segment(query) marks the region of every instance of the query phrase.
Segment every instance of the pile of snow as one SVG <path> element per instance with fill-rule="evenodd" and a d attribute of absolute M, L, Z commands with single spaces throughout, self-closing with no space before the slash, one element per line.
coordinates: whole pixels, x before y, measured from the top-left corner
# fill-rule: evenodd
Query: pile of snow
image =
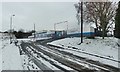
<path fill-rule="evenodd" d="M 88 55 L 91 54 L 91 55 L 96 55 L 101 57 L 104 57 L 109 59 L 111 59 L 116 61 L 119 61 L 120 59 L 118 58 L 118 49 L 119 49 L 118 43 L 119 43 L 118 39 L 117 38 L 109 37 L 109 38 L 106 37 L 105 39 L 102 39 L 103 38 L 98 37 L 94 39 L 86 39 L 84 38 L 84 43 L 83 43 L 79 45 L 80 42 L 80 38 L 75 37 L 75 38 L 65 38 L 65 39 L 57 40 L 57 41 L 53 41 L 53 42 L 47 44 L 50 44 L 50 45 L 55 45 L 55 46 L 63 47 L 64 48 L 63 51 L 66 51 L 74 54 L 79 56 L 83 56 L 87 58 L 89 58 L 94 60 L 96 60 L 106 64 L 108 64 L 116 67 L 118 67 L 118 63 L 113 61 L 111 62 L 111 61 L 107 61 L 106 59 L 101 59 L 101 58 L 98 58 L 96 59 L 96 57 Z M 83 53 L 87 53 L 83 55 Z M 88 54 L 87 56 L 86 54 Z"/>

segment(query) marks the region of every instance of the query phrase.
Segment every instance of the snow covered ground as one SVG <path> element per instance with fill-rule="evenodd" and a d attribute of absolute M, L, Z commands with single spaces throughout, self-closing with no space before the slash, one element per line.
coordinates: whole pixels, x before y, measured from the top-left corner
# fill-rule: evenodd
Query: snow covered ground
<path fill-rule="evenodd" d="M 21 55 L 22 62 L 23 70 L 40 70 L 33 62 L 27 55 Z"/>
<path fill-rule="evenodd" d="M 66 66 L 60 63 L 57 61 L 42 53 L 42 52 L 37 51 L 36 49 L 33 48 L 33 47 L 31 47 L 34 51 L 36 51 L 36 53 L 33 52 L 30 48 L 27 48 L 29 52 L 30 51 L 34 57 L 35 56 L 39 61 L 42 62 L 43 64 L 46 65 L 48 68 L 50 68 L 51 70 L 56 70 L 59 71 L 60 69 L 59 69 L 50 63 L 49 61 L 52 61 L 52 63 L 53 63 L 63 68 L 67 69 L 67 70 L 74 70 L 69 67 Z M 42 56 L 47 59 L 47 60 L 43 59 L 41 56 Z M 41 55 L 41 56 L 38 56 L 37 53 L 39 53 L 39 55 Z M 49 60 L 47 61 L 47 60 Z M 41 45 L 40 45 L 41 46 Z M 46 49 L 47 50 L 47 49 Z"/>
<path fill-rule="evenodd" d="M 10 44 L 9 37 L 7 34 L 3 36 L 4 35 L 0 34 L 0 71 L 5 70 L 29 70 L 27 69 L 34 70 L 38 69 L 41 70 L 31 61 L 30 61 L 28 57 L 26 56 L 28 55 L 20 55 L 19 47 L 17 46 L 16 47 L 14 43 Z M 30 39 L 23 39 L 21 40 L 20 38 L 18 41 L 18 45 L 19 45 L 22 40 L 26 41 L 30 41 Z M 34 69 L 35 68 L 37 69 Z"/>
<path fill-rule="evenodd" d="M 2 40 L 1 42 L 2 35 L 0 33 L 0 72 L 2 71 Z"/>
<path fill-rule="evenodd" d="M 2 52 L 2 70 L 23 70 L 23 69 L 20 56 L 19 51 L 19 49 L 13 44 L 9 44 L 9 40 L 7 39 L 5 40 L 3 40 L 2 43 L 2 50 L 1 48 Z"/>
<path fill-rule="evenodd" d="M 115 62 L 120 60 L 120 58 L 118 58 L 118 50 L 120 49 L 119 47 L 120 41 L 116 38 L 108 37 L 110 38 L 105 38 L 104 40 L 98 37 L 99 38 L 93 39 L 85 39 L 84 37 L 84 43 L 80 44 L 82 45 L 77 45 L 80 43 L 80 38 L 74 37 L 76 38 L 67 38 L 51 42 L 52 43 L 47 43 L 50 44 L 58 46 L 65 48 L 63 49 L 58 49 L 64 51 L 69 52 L 75 55 L 84 57 L 98 61 L 102 63 L 110 65 L 116 67 L 118 67 L 118 62 Z M 10 44 L 9 41 L 9 36 L 0 36 L 0 45 L 1 43 L 0 48 L 0 71 L 3 70 L 40 70 L 34 63 L 31 59 L 31 58 L 27 56 L 27 55 L 23 53 L 24 54 L 20 55 L 20 51 L 18 50 L 20 50 L 18 46 L 14 46 L 16 45 L 14 43 Z M 48 62 L 41 57 L 37 58 L 36 54 L 34 53 L 32 53 L 35 58 L 36 58 L 51 69 L 54 70 L 60 70 L 53 65 Z M 42 53 L 41 52 L 37 52 L 40 54 L 44 57 L 51 61 L 64 68 L 69 69 L 69 68 L 64 66 L 53 59 L 48 57 Z M 28 42 L 33 41 L 30 39 L 17 39 L 18 41 L 18 45 L 20 45 L 21 41 Z M 107 58 L 109 59 L 105 59 L 94 56 L 92 55 L 95 55 Z M 49 50 L 42 48 L 46 51 L 48 51 Z M 31 49 L 29 48 L 27 49 L 29 49 L 28 51 Z M 34 49 L 33 47 L 32 49 Z M 112 60 L 109 60 L 110 59 Z"/>
<path fill-rule="evenodd" d="M 29 38 L 17 39 L 19 42 L 22 41 L 27 42 L 39 40 L 44 40 L 52 38 L 50 37 L 45 37 L 41 38 Z"/>
<path fill-rule="evenodd" d="M 74 37 L 76 38 L 67 38 L 51 42 L 52 43 L 47 43 L 49 44 L 65 48 L 63 49 L 59 49 L 61 50 L 69 52 L 75 55 L 84 57 L 98 61 L 102 63 L 110 65 L 115 67 L 119 67 L 118 64 L 117 60 L 118 61 L 120 61 L 120 58 L 118 56 L 118 50 L 120 49 L 118 43 L 119 45 L 119 39 L 111 37 L 107 37 L 103 40 L 102 38 L 98 37 L 94 39 L 88 39 L 84 38 L 84 43 L 83 43 L 79 45 L 80 41 L 80 38 Z M 99 58 L 101 57 L 105 57 L 103 58 Z M 96 57 L 97 56 L 98 56 L 100 57 Z"/>

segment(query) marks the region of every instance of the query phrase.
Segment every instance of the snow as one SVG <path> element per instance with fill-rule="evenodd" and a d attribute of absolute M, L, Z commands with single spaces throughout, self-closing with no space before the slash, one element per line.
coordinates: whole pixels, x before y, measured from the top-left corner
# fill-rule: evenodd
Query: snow
<path fill-rule="evenodd" d="M 5 70 L 28 70 L 26 64 L 25 66 L 24 63 L 25 61 L 29 61 L 28 60 L 24 55 L 20 55 L 19 48 L 17 45 L 16 47 L 14 43 L 10 44 L 9 37 L 9 35 L 7 34 L 0 34 L 0 45 L 1 43 L 0 48 L 0 71 Z M 19 45 L 21 41 L 19 40 L 18 39 L 19 43 Z M 14 39 L 15 41 L 15 38 Z M 25 67 L 26 66 L 26 69 Z"/>
<path fill-rule="evenodd" d="M 52 65 L 47 61 L 46 62 L 43 58 L 39 57 L 41 58 L 37 58 L 49 68 L 53 70 L 59 70 L 59 69 Z"/>
<path fill-rule="evenodd" d="M 27 48 L 30 53 L 31 51 L 31 54 L 41 62 L 47 66 L 49 68 L 53 70 L 59 70 L 59 69 L 55 67 L 48 62 L 44 60 L 44 59 L 40 57 L 38 58 L 36 53 L 35 53 L 29 48 Z M 33 49 L 37 52 L 38 52 L 38 51 L 31 47 Z M 41 53 L 40 51 L 39 53 Z"/>
<path fill-rule="evenodd" d="M 57 54 L 61 57 L 70 61 L 78 64 L 90 69 L 94 69 L 98 70 L 98 68 L 104 69 L 105 70 L 109 70 L 103 67 L 98 66 L 90 63 L 87 63 L 78 59 L 75 59 L 66 55 L 63 55 L 59 53 L 49 49 L 43 46 L 39 45 L 37 46 L 42 47 L 42 49 L 50 52 L 56 55 Z M 65 69 L 69 69 L 67 68 L 65 67 Z M 61 65 L 60 63 L 59 66 Z M 61 48 L 60 50 L 62 50 Z M 65 51 L 64 49 L 63 51 Z M 77 55 L 79 55 L 78 53 Z M 68 51 L 68 50 L 67 49 L 67 51 Z M 72 53 L 73 53 L 73 52 L 72 51 Z M 47 56 L 47 58 L 48 58 L 48 57 Z M 55 62 L 55 61 L 54 60 L 54 62 Z M 92 67 L 91 68 L 91 66 L 92 66 Z M 94 67 L 93 68 L 93 66 L 94 66 Z"/>
<path fill-rule="evenodd" d="M 80 38 L 74 37 L 76 38 L 67 38 L 59 40 L 54 41 L 48 44 L 59 46 L 65 48 L 63 49 L 58 49 L 60 50 L 68 52 L 78 56 L 84 57 L 90 59 L 101 62 L 102 63 L 110 65 L 116 67 L 118 67 L 118 62 L 114 62 L 120 60 L 120 58 L 118 56 L 118 52 L 120 43 L 120 39 L 119 39 L 112 37 L 107 37 L 103 40 L 102 38 L 98 37 L 94 39 L 90 39 L 84 38 L 84 43 L 80 44 L 82 45 L 78 45 L 80 42 Z M 3 70 L 40 70 L 34 63 L 31 59 L 31 58 L 26 55 L 27 54 L 20 55 L 19 49 L 14 43 L 10 44 L 9 41 L 9 36 L 7 35 L 4 36 L 0 35 L 0 67 L 0 71 Z M 41 57 L 38 58 L 36 53 L 34 53 L 29 47 L 25 48 L 36 58 L 44 64 L 49 68 L 53 70 L 59 70 L 58 68 L 53 65 L 52 64 Z M 55 60 L 44 54 L 31 47 L 34 50 L 40 54 L 44 57 L 58 65 L 68 70 L 72 70 L 71 68 L 64 65 Z M 77 63 L 86 67 L 90 67 L 89 66 L 82 63 L 78 60 L 70 59 L 70 58 L 66 56 L 66 60 L 67 59 L 73 62 Z M 27 39 L 16 39 L 18 40 L 18 44 L 16 45 L 20 45 L 21 41 L 29 42 L 34 41 L 33 39 L 29 39 L 25 38 Z M 55 54 L 59 54 L 59 53 L 52 51 L 50 51 L 50 49 L 43 47 L 42 48 L 42 49 L 48 52 Z M 93 56 L 94 55 L 95 55 L 107 58 L 109 58 L 107 59 L 105 59 Z M 44 40 L 49 38 L 38 38 L 40 39 L 35 39 L 38 40 Z M 61 55 L 61 57 L 63 56 L 64 58 L 64 55 Z M 109 60 L 108 59 L 111 59 L 113 59 L 111 60 Z M 112 61 L 113 60 L 115 61 Z"/>
<path fill-rule="evenodd" d="M 31 59 L 32 58 L 30 58 L 26 55 L 21 55 L 22 62 L 23 70 L 39 70 L 41 69 L 36 66 L 38 65 L 35 65 Z"/>
<path fill-rule="evenodd" d="M 29 61 L 27 56 L 25 55 L 21 55 L 22 62 L 23 70 L 28 70 L 28 65 Z"/>
<path fill-rule="evenodd" d="M 2 71 L 2 40 L 1 42 L 2 35 L 0 35 L 0 72 Z"/>
<path fill-rule="evenodd" d="M 52 61 L 56 64 L 68 70 L 74 70 L 72 69 L 71 68 L 64 65 L 53 59 L 47 56 L 42 53 L 41 53 L 43 56 Z M 59 70 L 55 68 L 54 68 L 53 70 Z M 52 67 L 50 66 L 49 66 L 50 68 Z M 47 64 L 46 63 L 46 65 L 47 65 Z"/>
<path fill-rule="evenodd" d="M 102 38 L 98 37 L 94 39 L 88 39 L 84 38 L 84 43 L 80 44 L 82 45 L 78 45 L 80 42 L 80 38 L 74 37 L 76 38 L 67 38 L 59 40 L 54 41 L 50 43 L 47 44 L 49 44 L 62 47 L 65 49 L 61 49 L 61 50 L 69 52 L 76 55 L 84 57 L 95 60 L 101 62 L 105 64 L 111 65 L 117 67 L 118 67 L 118 62 L 114 62 L 117 61 L 119 61 L 120 59 L 119 57 L 118 59 L 118 51 L 119 47 L 118 47 L 117 43 L 119 43 L 118 39 L 113 37 L 107 37 L 103 40 Z M 116 61 L 113 61 L 105 59 L 104 59 L 97 57 L 89 55 L 90 54 L 95 55 L 103 57 L 110 59 L 115 60 Z M 74 47 L 75 49 L 72 48 Z"/>
<path fill-rule="evenodd" d="M 59 69 L 53 65 L 49 63 L 49 62 L 44 59 L 40 57 L 38 58 L 36 53 L 35 53 L 29 48 L 27 48 L 28 50 L 29 51 L 39 60 L 45 65 L 51 69 L 54 70 L 61 70 Z M 33 50 L 41 54 L 42 56 L 51 61 L 55 63 L 53 64 L 56 64 L 63 68 L 67 69 L 68 70 L 74 70 L 72 69 L 71 68 L 64 65 L 55 60 L 44 54 L 36 50 L 32 47 L 31 47 Z"/>
<path fill-rule="evenodd" d="M 70 50 L 62 50 L 70 53 L 72 53 L 74 55 L 83 57 L 97 61 L 101 62 L 102 63 L 116 67 L 118 67 L 118 63 L 116 62 L 105 59 L 104 59 L 97 57 L 89 55 L 83 53 Z"/>
<path fill-rule="evenodd" d="M 19 49 L 18 46 L 14 46 L 16 45 L 14 43 L 10 44 L 9 37 L 8 35 L 2 36 L 1 34 L 0 40 L 0 44 L 3 44 L 1 45 L 0 46 L 1 46 L 0 49 L 0 63 L 1 61 L 0 66 L 0 71 L 5 70 L 30 70 L 28 69 L 33 70 L 40 70 L 30 59 L 28 56 L 23 54 L 24 55 L 20 55 Z M 28 41 L 29 43 L 30 39 L 18 39 L 18 44 L 17 45 L 20 45 L 21 41 Z"/>
<path fill-rule="evenodd" d="M 1 41 L 3 42 L 2 51 L 2 70 L 23 70 L 23 69 L 20 56 L 18 47 L 17 47 L 13 44 L 9 44 L 9 40 L 8 39 L 6 40 Z"/>
<path fill-rule="evenodd" d="M 17 39 L 20 43 L 22 41 L 27 42 L 39 40 L 44 40 L 52 38 L 50 37 L 43 37 L 41 38 L 29 38 Z"/>
<path fill-rule="evenodd" d="M 41 38 L 35 38 L 35 40 L 44 40 L 52 38 L 50 37 L 45 37 Z"/>

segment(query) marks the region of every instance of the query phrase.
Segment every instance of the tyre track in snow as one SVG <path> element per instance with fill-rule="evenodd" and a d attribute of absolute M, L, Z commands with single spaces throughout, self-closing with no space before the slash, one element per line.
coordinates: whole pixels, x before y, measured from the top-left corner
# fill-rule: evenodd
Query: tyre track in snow
<path fill-rule="evenodd" d="M 37 46 L 33 45 L 35 44 L 29 44 L 40 51 L 46 55 L 47 55 L 52 58 L 67 66 L 68 66 L 78 71 L 81 71 L 82 72 L 86 70 L 86 71 L 91 72 L 89 71 L 94 72 L 96 72 L 95 68 L 94 71 L 92 68 L 92 70 L 81 65 L 77 63 L 64 58 L 64 60 L 62 56 L 61 58 L 59 55 L 56 55 L 47 51 L 43 50 L 42 46 L 41 48 Z M 103 68 L 99 68 L 95 66 L 91 66 L 97 68 L 101 70 L 101 72 L 111 72 L 109 71 L 108 70 L 104 68 L 103 70 Z"/>
<path fill-rule="evenodd" d="M 61 70 L 56 70 L 48 69 L 47 67 L 47 69 L 41 66 L 43 65 L 46 66 L 42 63 L 40 63 L 41 65 L 40 64 L 39 66 L 39 62 L 35 62 L 35 63 L 40 69 L 44 71 L 48 71 L 49 72 L 49 71 L 56 72 L 77 72 L 72 70 L 67 70 L 60 66 L 56 64 L 52 61 L 46 58 L 39 53 L 38 53 L 31 48 L 31 45 L 27 43 L 23 42 L 22 44 L 26 45 L 26 47 L 30 47 L 29 48 L 33 50 L 31 51 L 33 51 L 37 53 L 37 56 L 40 56 L 36 58 L 39 58 L 40 57 L 47 61 L 51 64 L 53 65 L 59 69 Z M 29 52 L 28 55 L 30 56 L 31 55 L 29 51 L 26 49 L 27 48 L 23 48 L 27 50 L 23 50 L 26 52 Z M 33 59 L 34 62 L 35 60 L 34 59 L 38 60 L 35 58 L 35 57 L 31 59 Z M 42 68 L 41 69 L 41 67 L 42 67 Z"/>
<path fill-rule="evenodd" d="M 100 63 L 100 62 L 89 59 L 75 55 L 69 52 L 63 51 L 61 50 L 64 49 L 64 48 L 52 45 L 51 45 L 46 46 L 61 53 L 72 56 L 74 59 L 74 57 L 80 59 L 91 63 L 105 68 L 110 70 L 111 71 L 116 72 L 120 72 L 118 70 L 120 69 L 106 64 Z M 85 54 L 93 56 L 100 58 L 106 59 L 109 60 L 116 62 L 118 62 L 118 63 L 120 62 L 116 61 L 106 58 L 101 57 L 94 55 L 88 54 L 90 53 L 85 53 L 80 51 L 72 50 L 73 51 L 74 51 Z"/>
<path fill-rule="evenodd" d="M 63 58 L 48 52 L 43 50 L 39 47 L 32 44 L 29 45 L 34 46 L 32 47 L 37 49 L 44 54 L 57 61 L 63 64 L 64 65 L 65 65 L 74 69 L 78 71 L 83 72 L 82 70 L 85 68 L 83 66 L 79 65 L 68 60 L 64 59 Z M 91 71 L 88 69 L 87 69 L 87 70 Z M 91 72 L 93 72 L 92 70 Z M 82 69 L 82 68 L 83 68 L 83 69 Z"/>
<path fill-rule="evenodd" d="M 28 55 L 28 56 L 40 69 L 45 72 L 49 71 L 50 72 L 55 72 L 53 71 L 45 65 L 39 60 L 36 58 L 26 49 L 27 45 L 23 43 L 21 45 L 22 50 Z"/>
<path fill-rule="evenodd" d="M 81 59 L 79 60 L 85 61 L 91 64 L 93 64 L 99 67 L 105 68 L 109 70 L 109 72 L 119 72 L 119 69 L 115 67 L 108 65 L 100 63 L 100 62 L 89 59 L 86 59 L 86 58 L 75 55 L 74 55 L 71 53 L 64 51 L 59 50 L 59 49 L 63 49 L 65 48 L 53 46 L 47 45 L 47 41 L 43 42 L 45 41 L 41 42 L 42 41 L 36 41 L 38 42 L 34 42 L 38 45 L 42 45 L 47 47 L 48 48 L 55 50 L 55 51 L 63 54 L 68 55 L 74 58 Z M 48 42 L 51 42 L 53 40 L 50 41 L 49 39 Z"/>
<path fill-rule="evenodd" d="M 62 72 L 62 71 L 67 72 L 75 72 L 71 70 L 69 70 L 69 71 L 55 63 L 54 61 L 49 59 L 44 56 L 43 55 L 42 53 L 35 50 L 29 45 L 28 45 L 31 50 L 32 48 L 32 52 L 33 50 L 36 55 L 37 53 L 37 58 L 41 58 L 40 57 L 47 61 L 51 64 L 60 69 L 59 71 Z"/>

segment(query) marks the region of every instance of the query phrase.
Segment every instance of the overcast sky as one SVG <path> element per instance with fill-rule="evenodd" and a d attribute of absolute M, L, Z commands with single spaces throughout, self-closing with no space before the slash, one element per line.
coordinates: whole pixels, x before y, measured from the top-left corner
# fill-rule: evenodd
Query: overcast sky
<path fill-rule="evenodd" d="M 15 30 L 18 30 L 22 28 L 22 29 L 29 30 L 33 30 L 34 22 L 36 26 L 36 30 L 38 31 L 43 30 L 50 30 L 54 29 L 54 23 L 60 22 L 62 21 L 66 21 L 67 19 L 68 23 L 61 23 L 63 24 L 57 25 L 57 29 L 67 29 L 67 24 L 68 24 L 68 28 L 78 28 L 76 17 L 76 11 L 74 7 L 74 4 L 78 2 L 76 1 L 80 1 L 78 0 L 51 0 L 47 1 L 49 0 L 40 0 L 42 2 L 35 2 L 36 1 L 38 1 L 38 0 L 29 0 L 29 2 L 25 0 L 20 1 L 22 2 L 17 2 L 17 0 L 3 0 L 2 5 L 0 2 L 0 7 L 3 9 L 0 11 L 0 15 L 2 22 L 0 20 L 0 27 L 3 27 L 1 28 L 0 29 L 0 30 L 4 31 L 10 29 L 10 16 L 13 14 L 15 14 L 15 17 L 13 17 L 13 25 L 12 25 Z M 8 1 L 12 1 L 13 2 L 8 2 Z M 51 1 L 52 2 L 48 2 L 50 1 Z M 34 2 L 33 2 L 31 1 L 34 1 Z M 24 2 L 25 1 L 27 2 Z"/>
<path fill-rule="evenodd" d="M 54 23 L 60 22 L 62 21 L 66 21 L 67 19 L 68 23 L 63 23 L 60 25 L 56 25 L 58 26 L 56 27 L 61 29 L 62 27 L 64 30 L 69 22 L 69 26 L 70 26 L 73 27 L 74 25 L 72 26 L 72 24 L 76 24 L 77 26 L 76 21 L 77 23 L 76 16 L 76 11 L 74 7 L 75 2 L 6 2 L 2 3 L 2 30 L 8 30 L 10 25 L 10 16 L 13 14 L 15 14 L 15 16 L 11 18 L 13 18 L 13 25 L 12 25 L 15 30 L 18 30 L 22 28 L 23 29 L 28 30 L 32 30 L 33 28 L 34 22 L 36 26 L 36 30 L 44 30 L 42 29 L 46 30 L 49 29 L 49 30 L 54 28 Z"/>

